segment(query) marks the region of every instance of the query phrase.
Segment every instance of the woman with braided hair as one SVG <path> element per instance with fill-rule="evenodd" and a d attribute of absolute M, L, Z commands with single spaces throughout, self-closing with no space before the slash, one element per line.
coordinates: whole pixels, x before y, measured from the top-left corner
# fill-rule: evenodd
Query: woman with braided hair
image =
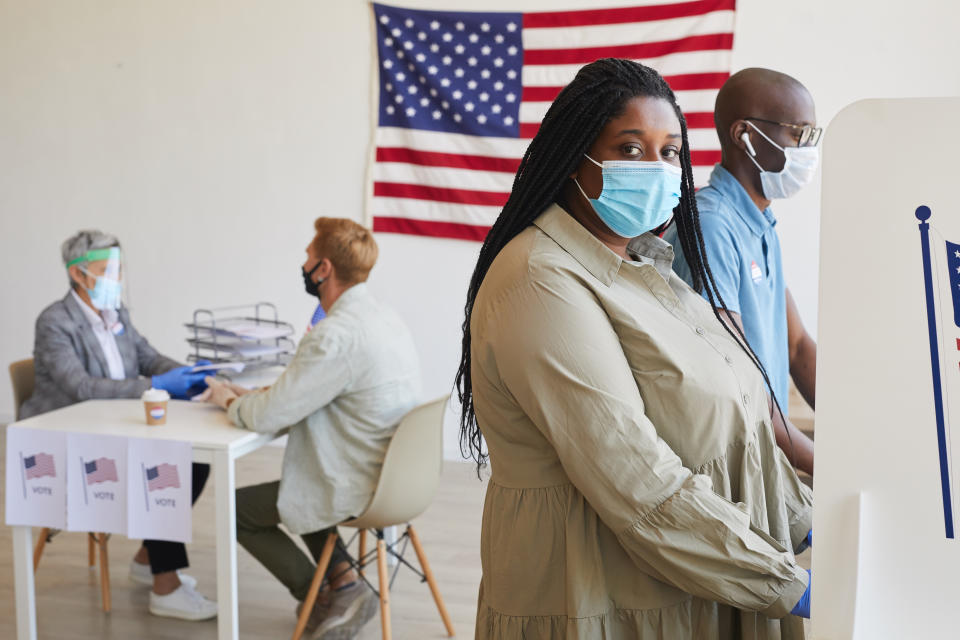
<path fill-rule="evenodd" d="M 803 639 L 802 615 L 809 615 L 809 574 L 794 561 L 811 527 L 811 495 L 775 442 L 763 371 L 734 324 L 720 321 L 724 303 L 717 296 L 699 230 L 685 120 L 667 83 L 651 68 L 627 60 L 603 59 L 585 66 L 554 101 L 520 163 L 508 201 L 484 242 L 468 291 L 462 358 L 456 382 L 462 403 L 461 444 L 482 466 L 489 457 L 492 469 L 484 510 L 481 551 L 483 570 L 476 627 L 477 639 Z M 680 243 L 709 302 L 671 272 L 672 248 L 654 233 L 673 213 Z"/>

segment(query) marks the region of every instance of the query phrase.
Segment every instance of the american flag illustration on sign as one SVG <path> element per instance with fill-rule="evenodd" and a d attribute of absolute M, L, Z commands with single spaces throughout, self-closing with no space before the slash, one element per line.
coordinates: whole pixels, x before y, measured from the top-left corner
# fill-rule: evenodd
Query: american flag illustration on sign
<path fill-rule="evenodd" d="M 716 92 L 729 76 L 736 0 L 696 0 L 684 2 L 604 9 L 528 13 L 429 11 L 374 4 L 379 90 L 367 212 L 376 231 L 482 240 L 507 199 L 519 161 L 554 98 L 582 66 L 599 58 L 618 57 L 637 60 L 661 72 L 673 88 L 687 119 L 696 184 L 705 184 L 711 167 L 721 159 L 712 117 Z"/>
<path fill-rule="evenodd" d="M 26 479 L 33 479 L 48 476 L 55 478 L 56 474 L 53 455 L 45 453 L 38 453 L 33 455 L 23 458 L 23 463 L 25 471 Z"/>
<path fill-rule="evenodd" d="M 177 467 L 176 465 L 162 463 L 156 466 L 146 468 L 146 478 L 149 491 L 159 490 L 170 487 L 176 488 L 180 488 L 180 482 Z"/>
<path fill-rule="evenodd" d="M 101 457 L 96 460 L 84 463 L 84 471 L 87 485 L 109 481 L 118 482 L 118 476 L 116 462 L 111 458 Z"/>

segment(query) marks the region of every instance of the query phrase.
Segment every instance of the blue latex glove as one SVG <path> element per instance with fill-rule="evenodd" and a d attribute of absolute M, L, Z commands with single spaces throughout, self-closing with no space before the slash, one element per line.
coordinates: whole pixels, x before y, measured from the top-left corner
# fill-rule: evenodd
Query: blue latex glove
<path fill-rule="evenodd" d="M 204 381 L 201 382 L 193 385 L 187 390 L 186 399 L 192 399 L 196 396 L 206 391 L 208 384 Z"/>
<path fill-rule="evenodd" d="M 795 549 L 795 554 L 799 554 L 812 547 L 812 528 L 805 537 L 801 541 L 798 545 L 797 549 Z"/>
<path fill-rule="evenodd" d="M 802 596 L 790 613 L 794 615 L 809 619 L 810 617 L 810 599 L 812 576 L 810 570 L 807 570 L 808 576 L 808 584 L 806 589 Z"/>
<path fill-rule="evenodd" d="M 206 390 L 207 386 L 206 382 L 204 381 L 200 383 L 192 385 L 188 390 L 186 396 L 191 400 L 193 397 L 202 393 Z M 213 364 L 208 359 L 200 359 L 193 363 L 192 368 Z M 210 371 L 204 373 L 209 373 Z"/>
<path fill-rule="evenodd" d="M 161 374 L 152 376 L 151 381 L 154 388 L 166 390 L 173 398 L 186 399 L 192 394 L 200 393 L 206 386 L 204 379 L 208 372 L 191 372 L 192 366 L 185 366 L 172 369 Z"/>

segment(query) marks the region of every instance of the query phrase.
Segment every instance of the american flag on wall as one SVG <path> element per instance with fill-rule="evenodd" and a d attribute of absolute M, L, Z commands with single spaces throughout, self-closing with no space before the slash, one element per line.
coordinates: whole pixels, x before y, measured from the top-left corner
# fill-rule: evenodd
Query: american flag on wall
<path fill-rule="evenodd" d="M 177 467 L 178 466 L 166 463 L 163 463 L 146 469 L 146 478 L 148 485 L 148 491 L 160 490 L 169 487 L 180 488 L 180 482 Z"/>
<path fill-rule="evenodd" d="M 375 149 L 369 174 L 372 182 L 367 209 L 375 231 L 482 240 L 507 200 L 520 159 L 554 98 L 583 65 L 605 56 L 634 59 L 660 71 L 674 90 L 687 119 L 696 184 L 704 185 L 712 165 L 721 159 L 712 116 L 716 92 L 729 76 L 736 0 L 695 0 L 683 2 L 603 9 L 527 13 L 428 11 L 374 4 L 379 87 Z"/>

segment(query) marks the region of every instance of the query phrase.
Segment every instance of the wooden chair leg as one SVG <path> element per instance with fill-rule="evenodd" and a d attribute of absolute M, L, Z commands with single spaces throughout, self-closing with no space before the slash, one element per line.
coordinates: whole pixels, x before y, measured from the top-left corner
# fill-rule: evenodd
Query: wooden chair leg
<path fill-rule="evenodd" d="M 108 552 L 107 548 L 108 536 L 106 533 L 99 533 L 100 560 L 101 585 L 102 597 L 102 604 L 104 612 L 109 613 L 111 610 L 111 597 L 110 588 L 109 567 Z"/>
<path fill-rule="evenodd" d="M 96 536 L 92 533 L 88 533 L 88 566 L 92 568 L 96 566 Z"/>
<path fill-rule="evenodd" d="M 358 574 L 362 577 L 364 573 L 362 562 L 366 552 L 367 532 L 364 528 L 359 531 L 358 544 L 358 555 L 357 559 L 358 563 Z"/>
<path fill-rule="evenodd" d="M 430 589 L 443 622 L 450 637 L 455 636 L 455 631 L 441 596 L 418 536 L 412 525 L 408 524 L 407 531 Z"/>
<path fill-rule="evenodd" d="M 50 532 L 50 529 L 45 527 L 41 531 L 35 546 L 33 558 L 34 571 L 36 571 Z"/>
<path fill-rule="evenodd" d="M 303 634 L 312 611 L 324 577 L 330 562 L 337 538 L 337 533 L 331 533 L 328 536 L 323 549 L 306 598 L 303 603 L 293 636 L 293 640 L 299 640 Z"/>
<path fill-rule="evenodd" d="M 386 545 L 381 536 L 377 542 L 377 557 L 381 612 L 382 634 L 383 640 L 392 640 L 389 598 L 389 576 L 387 568 L 387 562 Z"/>

